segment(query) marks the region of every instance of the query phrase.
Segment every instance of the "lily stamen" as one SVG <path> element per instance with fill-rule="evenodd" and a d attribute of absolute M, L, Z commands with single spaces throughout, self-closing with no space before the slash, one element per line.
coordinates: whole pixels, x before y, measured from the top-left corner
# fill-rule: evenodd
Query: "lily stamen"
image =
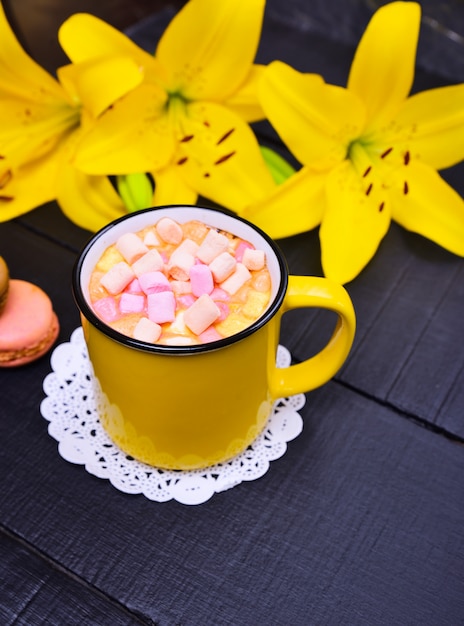
<path fill-rule="evenodd" d="M 408 165 L 408 164 L 410 160 L 410 152 L 408 151 L 407 150 L 404 156 L 404 165 Z"/>
<path fill-rule="evenodd" d="M 365 190 L 365 194 L 367 197 L 370 193 L 372 189 L 373 185 L 374 184 L 370 183 L 366 191 Z"/>
<path fill-rule="evenodd" d="M 236 154 L 236 152 L 234 151 L 221 157 L 217 160 L 216 160 L 214 164 L 217 165 L 218 165 L 226 161 L 230 158 Z"/>
<path fill-rule="evenodd" d="M 219 145 L 224 141 L 233 133 L 235 129 L 233 128 L 228 131 L 217 141 L 216 145 Z"/>
<path fill-rule="evenodd" d="M 380 157 L 383 159 L 391 153 L 393 149 L 394 148 L 390 147 L 381 154 Z"/>

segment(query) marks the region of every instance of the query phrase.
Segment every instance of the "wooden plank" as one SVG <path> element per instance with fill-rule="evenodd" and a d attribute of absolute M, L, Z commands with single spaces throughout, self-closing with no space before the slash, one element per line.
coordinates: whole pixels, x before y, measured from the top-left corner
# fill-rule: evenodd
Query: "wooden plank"
<path fill-rule="evenodd" d="M 32 626 L 36 624 L 79 626 L 86 624 L 110 624 L 114 626 L 136 626 L 145 623 L 114 601 L 97 592 L 94 588 L 59 568 L 35 551 L 30 549 L 25 543 L 10 534 L 0 531 L 0 621 L 3 626 Z"/>
<path fill-rule="evenodd" d="M 307 624 L 309 615 L 313 623 L 403 623 L 406 616 L 415 623 L 457 623 L 464 610 L 464 541 L 460 530 L 464 521 L 463 447 L 414 424 L 387 407 L 383 407 L 333 381 L 310 396 L 303 413 L 306 428 L 263 478 L 217 495 L 204 505 L 189 508 L 174 502 L 160 504 L 118 492 L 111 485 L 62 460 L 37 410 L 39 389 L 31 388 L 30 410 L 3 414 L 0 429 L 4 450 L 0 463 L 3 524 L 57 563 L 146 620 L 164 624 L 281 623 Z"/>

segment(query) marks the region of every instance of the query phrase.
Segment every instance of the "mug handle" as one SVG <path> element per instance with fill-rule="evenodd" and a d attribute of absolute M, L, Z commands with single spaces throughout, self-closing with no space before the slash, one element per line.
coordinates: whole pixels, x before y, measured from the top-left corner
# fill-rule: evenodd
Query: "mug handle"
<path fill-rule="evenodd" d="M 313 390 L 330 380 L 341 367 L 349 354 L 355 336 L 356 322 L 355 311 L 351 300 L 344 287 L 325 278 L 301 276 L 289 276 L 288 289 L 281 309 L 282 313 L 298 308 L 322 308 L 334 311 L 339 317 L 332 336 L 324 348 L 315 355 L 301 363 L 284 368 L 273 367 L 269 382 L 270 391 L 274 399 L 285 397 Z"/>

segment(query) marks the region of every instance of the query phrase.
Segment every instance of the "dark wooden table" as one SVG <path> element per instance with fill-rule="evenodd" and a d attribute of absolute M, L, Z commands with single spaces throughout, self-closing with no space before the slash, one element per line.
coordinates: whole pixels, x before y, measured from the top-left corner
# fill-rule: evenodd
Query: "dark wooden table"
<path fill-rule="evenodd" d="M 459 625 L 464 619 L 464 260 L 393 224 L 373 262 L 347 287 L 356 308 L 359 329 L 350 358 L 335 379 L 309 395 L 302 411 L 304 429 L 263 477 L 214 496 L 201 506 L 187 506 L 175 501 L 156 503 L 140 495 L 126 495 L 107 482 L 62 459 L 40 412 L 44 379 L 51 370 L 49 356 L 23 368 L 0 371 L 0 541 L 0 625 L 115 625 L 148 624 L 195 626 L 230 624 L 235 626 L 358 625 Z M 91 234 L 71 224 L 52 203 L 0 226 L 0 253 L 8 261 L 12 276 L 35 282 L 50 294 L 61 324 L 59 343 L 67 342 L 80 320 L 71 294 L 70 275 L 77 253 Z M 286 3 L 287 12 L 275 1 L 268 4 L 259 58 L 263 63 L 278 57 L 304 70 L 321 72 L 329 82 L 345 84 L 354 46 L 342 32 L 329 33 L 302 2 Z M 152 49 L 175 7 L 163 9 L 164 3 L 140 3 L 141 15 L 111 13 L 118 3 L 102 2 L 91 10 L 125 29 L 140 43 Z M 310 317 L 295 316 L 285 322 L 281 340 L 298 360 L 305 358 L 332 322 L 317 311 Z M 321 275 L 317 231 L 280 241 L 292 273 Z M 24 40 L 30 33 L 29 49 L 39 51 L 51 33 L 26 28 L 26 7 L 46 10 L 48 2 L 13 2 L 10 7 Z M 419 57 L 416 90 L 449 83 L 449 67 L 433 70 Z M 344 19 L 332 19 L 333 28 L 353 23 L 361 32 L 371 11 L 370 2 L 351 2 L 352 13 Z M 463 165 L 443 173 L 460 193 L 464 192 Z M 263 141 L 275 141 L 265 127 L 259 128 Z M 81 9 L 83 3 L 64 3 L 70 13 Z M 462 3 L 449 3 L 462 19 Z M 323 14 L 334 2 L 313 9 Z M 463 82 L 458 63 L 454 80 Z"/>

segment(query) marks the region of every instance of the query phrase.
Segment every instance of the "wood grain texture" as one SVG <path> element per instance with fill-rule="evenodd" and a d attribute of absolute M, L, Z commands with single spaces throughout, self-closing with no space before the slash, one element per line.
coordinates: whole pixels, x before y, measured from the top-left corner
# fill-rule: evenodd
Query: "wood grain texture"
<path fill-rule="evenodd" d="M 5 370 L 0 373 L 0 616 L 1 625 L 150 624 L 181 626 L 351 624 L 363 626 L 401 624 L 447 626 L 461 623 L 464 612 L 464 449 L 464 351 L 464 261 L 393 224 L 371 264 L 347 287 L 357 311 L 358 333 L 348 361 L 333 381 L 308 395 L 303 414 L 304 431 L 262 478 L 216 495 L 204 505 L 190 508 L 175 502 L 154 503 L 141 496 L 129 496 L 60 457 L 38 408 L 44 395 L 41 383 L 50 370 L 48 356 L 19 370 Z M 80 320 L 71 294 L 70 275 L 78 252 L 91 234 L 70 223 L 53 203 L 0 226 L 0 253 L 7 260 L 13 277 L 34 281 L 50 295 L 61 324 L 60 342 L 67 341 Z M 263 63 L 280 57 L 305 71 L 321 71 L 330 82 L 345 84 L 354 46 L 302 29 L 270 12 L 266 18 L 259 58 Z M 333 316 L 318 311 L 293 313 L 284 319 L 281 339 L 298 362 L 325 342 L 334 324 Z M 318 230 L 279 241 L 293 274 L 322 275 Z M 139 42 L 151 48 L 173 12 L 170 7 L 128 31 Z M 443 77 L 419 71 L 415 88 L 428 88 L 446 82 Z M 261 139 L 285 151 L 268 125 L 256 126 Z M 447 179 L 463 194 L 462 166 L 444 173 Z M 17 2 L 17 15 L 32 0 Z M 101 2 L 102 16 L 111 4 Z"/>

